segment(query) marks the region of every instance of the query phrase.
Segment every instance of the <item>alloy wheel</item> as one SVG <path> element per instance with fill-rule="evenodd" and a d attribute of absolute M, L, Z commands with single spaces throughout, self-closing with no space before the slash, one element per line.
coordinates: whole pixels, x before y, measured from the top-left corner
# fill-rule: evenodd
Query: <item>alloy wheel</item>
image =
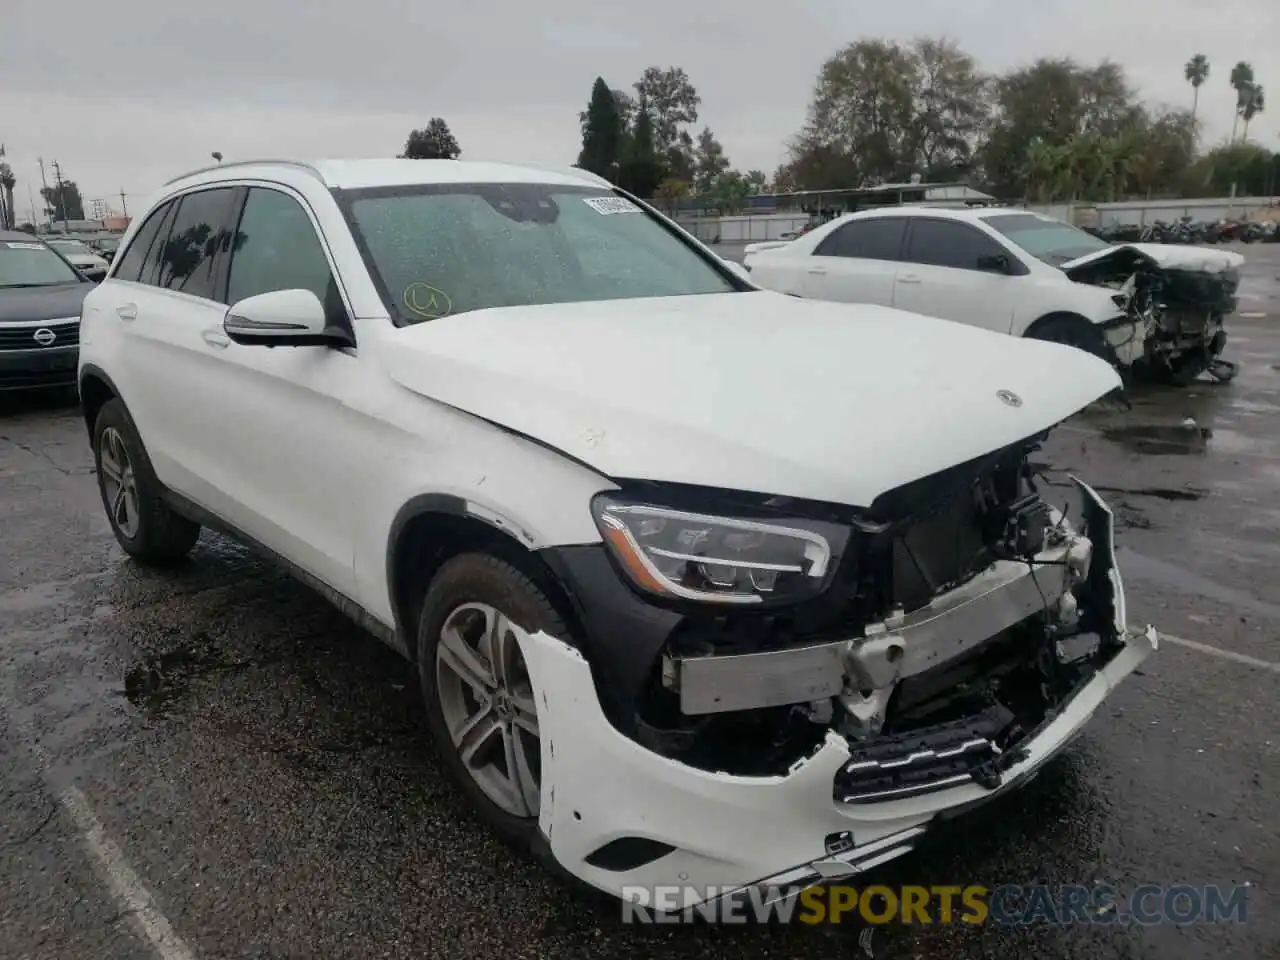
<path fill-rule="evenodd" d="M 130 541 L 136 537 L 139 525 L 138 492 L 135 472 L 122 436 L 114 427 L 108 427 L 101 434 L 99 460 L 100 480 L 110 518 L 120 532 Z"/>
<path fill-rule="evenodd" d="M 464 767 L 486 796 L 505 813 L 521 818 L 536 817 L 539 809 L 541 757 L 537 714 L 531 682 L 510 620 L 494 606 L 482 603 L 464 603 L 452 611 L 443 623 L 436 647 L 436 672 L 437 694 L 446 726 Z"/>

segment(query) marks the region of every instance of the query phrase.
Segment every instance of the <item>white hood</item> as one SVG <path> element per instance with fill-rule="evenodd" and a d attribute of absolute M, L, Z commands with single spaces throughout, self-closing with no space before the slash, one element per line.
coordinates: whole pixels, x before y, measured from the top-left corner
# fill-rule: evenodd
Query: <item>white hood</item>
<path fill-rule="evenodd" d="M 1245 263 L 1245 258 L 1237 253 L 1199 246 L 1145 243 L 1117 244 L 1118 245 L 1091 253 L 1060 265 L 1060 269 L 1069 274 L 1078 268 L 1116 257 L 1131 258 L 1135 253 L 1147 259 L 1156 266 L 1163 269 L 1173 269 L 1216 274 L 1232 269 L 1238 269 Z"/>
<path fill-rule="evenodd" d="M 757 292 L 493 309 L 451 316 L 390 332 L 382 358 L 393 378 L 405 387 L 539 440 L 611 477 L 670 481 L 865 506 L 883 492 L 1033 435 L 1068 417 L 1121 384 L 1110 364 L 1071 347 L 1013 337 L 882 307 L 811 301 L 765 291 Z M 1001 400 L 1000 390 L 1021 397 L 1020 406 Z"/>

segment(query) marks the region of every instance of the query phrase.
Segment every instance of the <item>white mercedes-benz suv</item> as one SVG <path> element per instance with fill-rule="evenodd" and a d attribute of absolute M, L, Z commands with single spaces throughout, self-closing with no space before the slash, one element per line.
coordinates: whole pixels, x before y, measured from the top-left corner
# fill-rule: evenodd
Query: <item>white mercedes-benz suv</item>
<path fill-rule="evenodd" d="M 417 664 L 432 735 L 451 776 L 498 832 L 606 892 L 677 883 L 699 904 L 761 892 L 784 896 L 904 853 L 935 823 L 1025 781 L 1081 728 L 1110 691 L 1156 647 L 1154 630 L 1127 628 L 1110 511 L 1083 482 L 1068 518 L 1039 497 L 1028 456 L 1051 427 L 1119 386 L 1117 373 L 1094 355 L 877 306 L 823 303 L 763 290 L 653 209 L 590 174 L 453 160 L 227 163 L 168 182 L 132 226 L 106 280 L 85 299 L 78 380 L 104 505 L 122 549 L 140 563 L 176 562 L 206 527 L 224 532 L 275 558 Z"/>

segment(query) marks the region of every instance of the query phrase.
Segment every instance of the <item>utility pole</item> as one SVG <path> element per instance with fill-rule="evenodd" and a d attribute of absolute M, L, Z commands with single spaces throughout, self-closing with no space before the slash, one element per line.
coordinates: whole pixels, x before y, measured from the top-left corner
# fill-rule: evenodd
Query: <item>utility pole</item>
<path fill-rule="evenodd" d="M 63 189 L 63 183 L 61 175 L 60 166 L 55 159 L 52 163 L 54 171 L 58 200 L 58 204 L 61 210 L 61 214 L 64 234 L 69 233 L 66 210 L 65 197 Z"/>
<path fill-rule="evenodd" d="M 128 217 L 126 193 L 121 189 L 119 194 L 122 204 L 123 217 L 127 218 Z"/>
<path fill-rule="evenodd" d="M 48 186 L 43 158 L 38 156 L 38 161 L 40 168 L 42 183 L 42 210 L 44 214 L 43 220 L 45 221 L 47 226 L 51 229 L 52 225 L 52 214 L 51 209 L 47 201 L 47 194 Z"/>

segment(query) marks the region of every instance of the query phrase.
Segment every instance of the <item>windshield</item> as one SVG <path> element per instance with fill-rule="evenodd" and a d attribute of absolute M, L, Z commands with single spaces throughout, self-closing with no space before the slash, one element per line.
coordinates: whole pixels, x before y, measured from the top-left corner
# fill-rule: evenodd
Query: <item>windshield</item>
<path fill-rule="evenodd" d="M 115 238 L 108 238 L 97 241 L 97 245 L 100 250 L 104 252 L 113 252 L 119 247 L 119 239 Z"/>
<path fill-rule="evenodd" d="M 1099 250 L 1110 248 L 1111 244 L 1060 220 L 1029 213 L 995 215 L 982 218 L 990 226 L 1034 257 L 1055 266 Z"/>
<path fill-rule="evenodd" d="M 40 242 L 32 241 L 0 241 L 0 287 L 31 286 L 41 286 L 79 282 L 79 275 L 62 259 Z"/>
<path fill-rule="evenodd" d="M 393 187 L 339 192 L 339 198 L 371 272 L 401 321 L 414 322 L 486 308 L 589 301 L 725 293 L 739 289 L 730 278 L 637 205 L 603 190 L 552 185 L 491 183 Z"/>
<path fill-rule="evenodd" d="M 82 241 L 74 239 L 49 239 L 47 242 L 65 255 L 80 254 L 87 254 L 92 255 L 93 251 Z"/>

